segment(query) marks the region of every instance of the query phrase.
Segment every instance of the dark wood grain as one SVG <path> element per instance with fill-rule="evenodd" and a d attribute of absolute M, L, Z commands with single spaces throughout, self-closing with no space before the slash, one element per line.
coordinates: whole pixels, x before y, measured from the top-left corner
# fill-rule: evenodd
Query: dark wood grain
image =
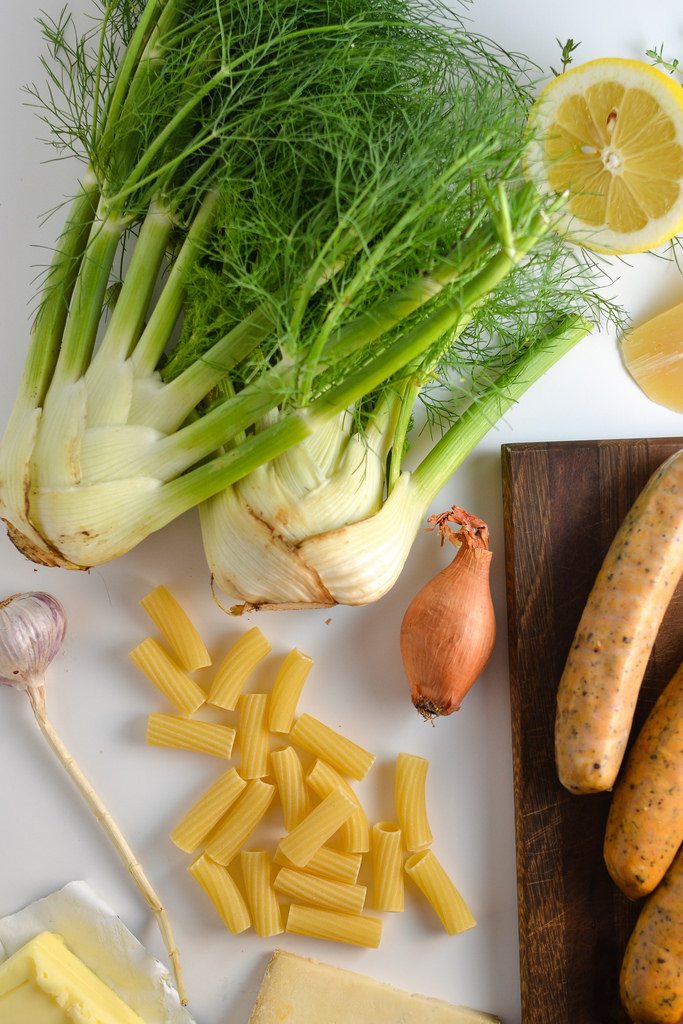
<path fill-rule="evenodd" d="M 624 948 L 641 906 L 626 899 L 613 884 L 603 864 L 602 845 L 610 795 L 572 796 L 558 784 L 554 765 L 553 734 L 557 685 L 581 612 L 605 554 L 623 518 L 652 472 L 671 454 L 683 446 L 683 438 L 541 443 L 507 445 L 502 448 L 510 675 L 511 689 L 523 1024 L 622 1024 L 627 1020 L 618 998 L 618 975 Z M 632 738 L 683 656 L 683 586 L 679 588 L 662 625 L 641 693 Z"/>

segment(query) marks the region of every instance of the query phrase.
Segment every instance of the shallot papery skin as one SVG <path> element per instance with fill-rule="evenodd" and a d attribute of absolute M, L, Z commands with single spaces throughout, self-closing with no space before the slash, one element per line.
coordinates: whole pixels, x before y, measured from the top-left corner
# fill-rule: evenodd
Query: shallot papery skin
<path fill-rule="evenodd" d="M 480 674 L 492 653 L 496 636 L 495 617 L 489 582 L 492 551 L 463 542 L 452 563 L 440 572 L 421 589 L 408 607 L 401 626 L 400 647 L 405 671 L 410 684 L 413 704 L 426 719 L 448 715 L 459 709 L 461 702 Z"/>
<path fill-rule="evenodd" d="M 22 688 L 42 683 L 48 666 L 61 647 L 66 633 L 67 623 L 66 613 L 58 600 L 49 594 L 40 591 L 13 595 L 0 603 L 0 683 Z"/>

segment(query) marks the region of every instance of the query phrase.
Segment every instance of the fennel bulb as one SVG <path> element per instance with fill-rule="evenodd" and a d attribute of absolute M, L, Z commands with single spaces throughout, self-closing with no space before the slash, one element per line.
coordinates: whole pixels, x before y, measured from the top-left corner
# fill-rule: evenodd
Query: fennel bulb
<path fill-rule="evenodd" d="M 323 607 L 336 604 L 363 605 L 379 599 L 395 584 L 431 502 L 460 463 L 517 398 L 563 354 L 588 333 L 593 325 L 577 316 L 542 344 L 530 349 L 459 417 L 412 474 L 404 470 L 391 485 L 386 472 L 386 456 L 396 428 L 385 405 L 382 416 L 376 415 L 365 438 L 349 430 L 349 414 L 316 435 L 263 466 L 200 506 L 204 545 L 213 579 L 223 591 L 244 602 L 233 610 Z"/>

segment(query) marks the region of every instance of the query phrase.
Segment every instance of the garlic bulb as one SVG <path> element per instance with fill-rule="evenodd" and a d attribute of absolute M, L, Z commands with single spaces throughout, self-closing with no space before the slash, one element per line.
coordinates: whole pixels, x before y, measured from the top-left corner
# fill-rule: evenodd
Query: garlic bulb
<path fill-rule="evenodd" d="M 41 591 L 12 595 L 0 603 L 0 683 L 7 684 L 23 689 L 42 684 L 46 670 L 63 643 L 67 624 L 65 611 L 57 599 Z"/>

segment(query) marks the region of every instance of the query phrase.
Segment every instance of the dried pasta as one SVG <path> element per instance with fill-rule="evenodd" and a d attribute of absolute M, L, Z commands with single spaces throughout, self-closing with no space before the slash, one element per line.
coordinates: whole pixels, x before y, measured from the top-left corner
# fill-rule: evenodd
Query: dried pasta
<path fill-rule="evenodd" d="M 211 658 L 201 636 L 183 608 L 172 594 L 163 586 L 158 586 L 143 598 L 140 603 L 143 608 L 162 633 L 175 655 L 180 665 L 189 672 L 211 665 Z"/>
<path fill-rule="evenodd" d="M 349 883 L 356 883 L 362 862 L 362 855 L 347 853 L 323 846 L 316 853 L 307 864 L 305 869 L 307 873 Z M 278 849 L 275 854 L 274 862 L 282 866 L 293 867 L 292 863 Z"/>
<path fill-rule="evenodd" d="M 274 886 L 277 891 L 296 902 L 302 902 L 349 914 L 360 914 L 364 908 L 367 890 L 365 886 L 327 879 L 305 872 L 282 866 L 275 879 Z"/>
<path fill-rule="evenodd" d="M 206 848 L 208 855 L 219 864 L 226 866 L 232 861 L 265 814 L 275 794 L 275 787 L 260 780 L 251 780 L 235 803 L 209 837 Z"/>
<path fill-rule="evenodd" d="M 313 659 L 294 648 L 284 658 L 273 685 L 270 701 L 269 714 L 269 727 L 272 732 L 288 733 L 291 729 L 300 695 L 313 663 Z"/>
<path fill-rule="evenodd" d="M 212 829 L 229 809 L 247 785 L 235 768 L 230 768 L 197 800 L 170 834 L 170 838 L 177 847 L 187 853 L 191 853 L 196 850 Z"/>
<path fill-rule="evenodd" d="M 398 825 L 387 822 L 378 822 L 372 828 L 372 848 L 373 908 L 380 911 L 399 912 L 404 911 L 404 892 L 402 840 L 401 831 Z"/>
<path fill-rule="evenodd" d="M 253 627 L 243 634 L 228 651 L 218 668 L 213 680 L 208 698 L 208 703 L 226 710 L 235 710 L 239 698 L 247 678 L 256 666 L 271 650 L 271 646 L 258 627 Z"/>
<path fill-rule="evenodd" d="M 291 904 L 287 919 L 286 932 L 310 937 L 326 939 L 369 948 L 377 948 L 380 943 L 382 931 L 382 919 L 365 916 L 346 914 L 314 907 Z"/>
<path fill-rule="evenodd" d="M 206 647 L 181 606 L 164 587 L 157 587 L 140 602 L 173 648 L 177 661 L 156 641 L 148 637 L 130 653 L 131 659 L 182 714 L 153 713 L 148 718 L 147 740 L 151 745 L 187 749 L 229 759 L 236 737 L 241 755 L 240 769 L 230 768 L 202 794 L 170 833 L 175 846 L 189 854 L 206 847 L 187 869 L 208 895 L 228 930 L 239 934 L 252 925 L 259 936 L 270 937 L 285 932 L 372 948 L 379 946 L 383 921 L 363 914 L 367 898 L 367 886 L 357 883 L 363 855 L 372 849 L 372 902 L 377 911 L 400 912 L 404 908 L 404 871 L 430 903 L 449 935 L 477 925 L 468 905 L 430 848 L 432 837 L 426 806 L 427 759 L 402 752 L 396 759 L 395 796 L 397 822 L 377 822 L 370 831 L 367 816 L 348 778 L 362 780 L 374 762 L 373 754 L 310 715 L 293 716 L 313 660 L 294 648 L 281 662 L 271 693 L 242 693 L 249 674 L 272 648 L 257 626 L 249 630 L 231 647 L 216 671 L 209 697 L 187 672 L 210 664 Z M 279 868 L 273 882 L 271 858 L 267 849 L 244 849 L 278 791 L 287 832 L 281 839 L 273 857 Z M 240 711 L 237 731 L 229 726 L 189 718 L 206 700 L 216 707 Z M 270 732 L 288 733 L 292 745 L 270 752 Z M 245 899 L 227 868 L 239 854 Z M 315 756 L 306 776 L 295 745 Z M 291 901 L 284 926 L 278 894 Z M 311 810 L 311 792 L 321 801 Z M 334 836 L 338 849 L 324 845 Z M 271 771 L 276 785 L 264 781 Z M 403 865 L 403 848 L 410 854 Z"/>
<path fill-rule="evenodd" d="M 435 910 L 448 934 L 456 934 L 475 926 L 476 922 L 465 901 L 444 869 L 431 850 L 425 850 L 414 854 L 405 861 L 405 870 Z"/>
<path fill-rule="evenodd" d="M 297 867 L 305 867 L 314 855 L 352 814 L 356 803 L 340 791 L 335 791 L 328 796 L 303 819 L 298 826 L 280 841 L 279 848 L 283 855 Z"/>
<path fill-rule="evenodd" d="M 370 850 L 370 832 L 367 816 L 355 792 L 345 779 L 336 771 L 318 758 L 310 770 L 306 778 L 309 785 L 319 797 L 323 798 L 336 790 L 343 792 L 356 803 L 356 807 L 352 815 L 341 826 L 339 839 L 342 849 L 347 852 L 358 853 L 364 853 Z"/>
<path fill-rule="evenodd" d="M 304 781 L 303 770 L 299 757 L 293 747 L 288 747 L 283 749 L 273 751 L 270 756 L 272 770 L 278 789 L 286 831 L 292 831 L 306 816 L 310 810 L 310 801 L 309 794 Z"/>
<path fill-rule="evenodd" d="M 148 745 L 163 747 L 183 749 L 207 754 L 226 759 L 230 758 L 235 738 L 235 728 L 220 724 L 193 720 L 184 717 L 155 713 L 149 715 L 146 737 Z"/>
<path fill-rule="evenodd" d="M 240 774 L 246 779 L 262 778 L 269 773 L 270 740 L 267 722 L 268 695 L 263 693 L 247 693 L 239 698 L 238 707 L 240 715 L 238 730 L 238 744 L 240 752 Z"/>
<path fill-rule="evenodd" d="M 146 638 L 130 652 L 131 659 L 145 675 L 167 698 L 180 712 L 188 715 L 193 713 L 206 702 L 206 694 L 198 684 L 177 664 L 157 641 L 152 638 Z"/>
<path fill-rule="evenodd" d="M 282 913 L 271 884 L 271 868 L 270 859 L 267 850 L 243 850 L 240 855 L 243 878 L 251 917 L 256 934 L 261 937 L 269 937 L 283 932 Z"/>
<path fill-rule="evenodd" d="M 429 846 L 433 838 L 426 811 L 426 778 L 428 767 L 428 760 L 413 754 L 400 753 L 396 760 L 395 801 L 396 811 L 406 849 L 412 852 L 422 850 Z"/>
<path fill-rule="evenodd" d="M 291 740 L 332 766 L 338 771 L 360 781 L 366 775 L 375 760 L 375 756 L 366 750 L 308 714 L 303 714 L 297 720 L 290 733 Z"/>
<path fill-rule="evenodd" d="M 209 897 L 227 928 L 234 934 L 241 933 L 250 927 L 251 921 L 246 904 L 237 886 L 226 868 L 212 861 L 206 854 L 201 854 L 188 868 L 188 872 L 192 875 Z"/>

